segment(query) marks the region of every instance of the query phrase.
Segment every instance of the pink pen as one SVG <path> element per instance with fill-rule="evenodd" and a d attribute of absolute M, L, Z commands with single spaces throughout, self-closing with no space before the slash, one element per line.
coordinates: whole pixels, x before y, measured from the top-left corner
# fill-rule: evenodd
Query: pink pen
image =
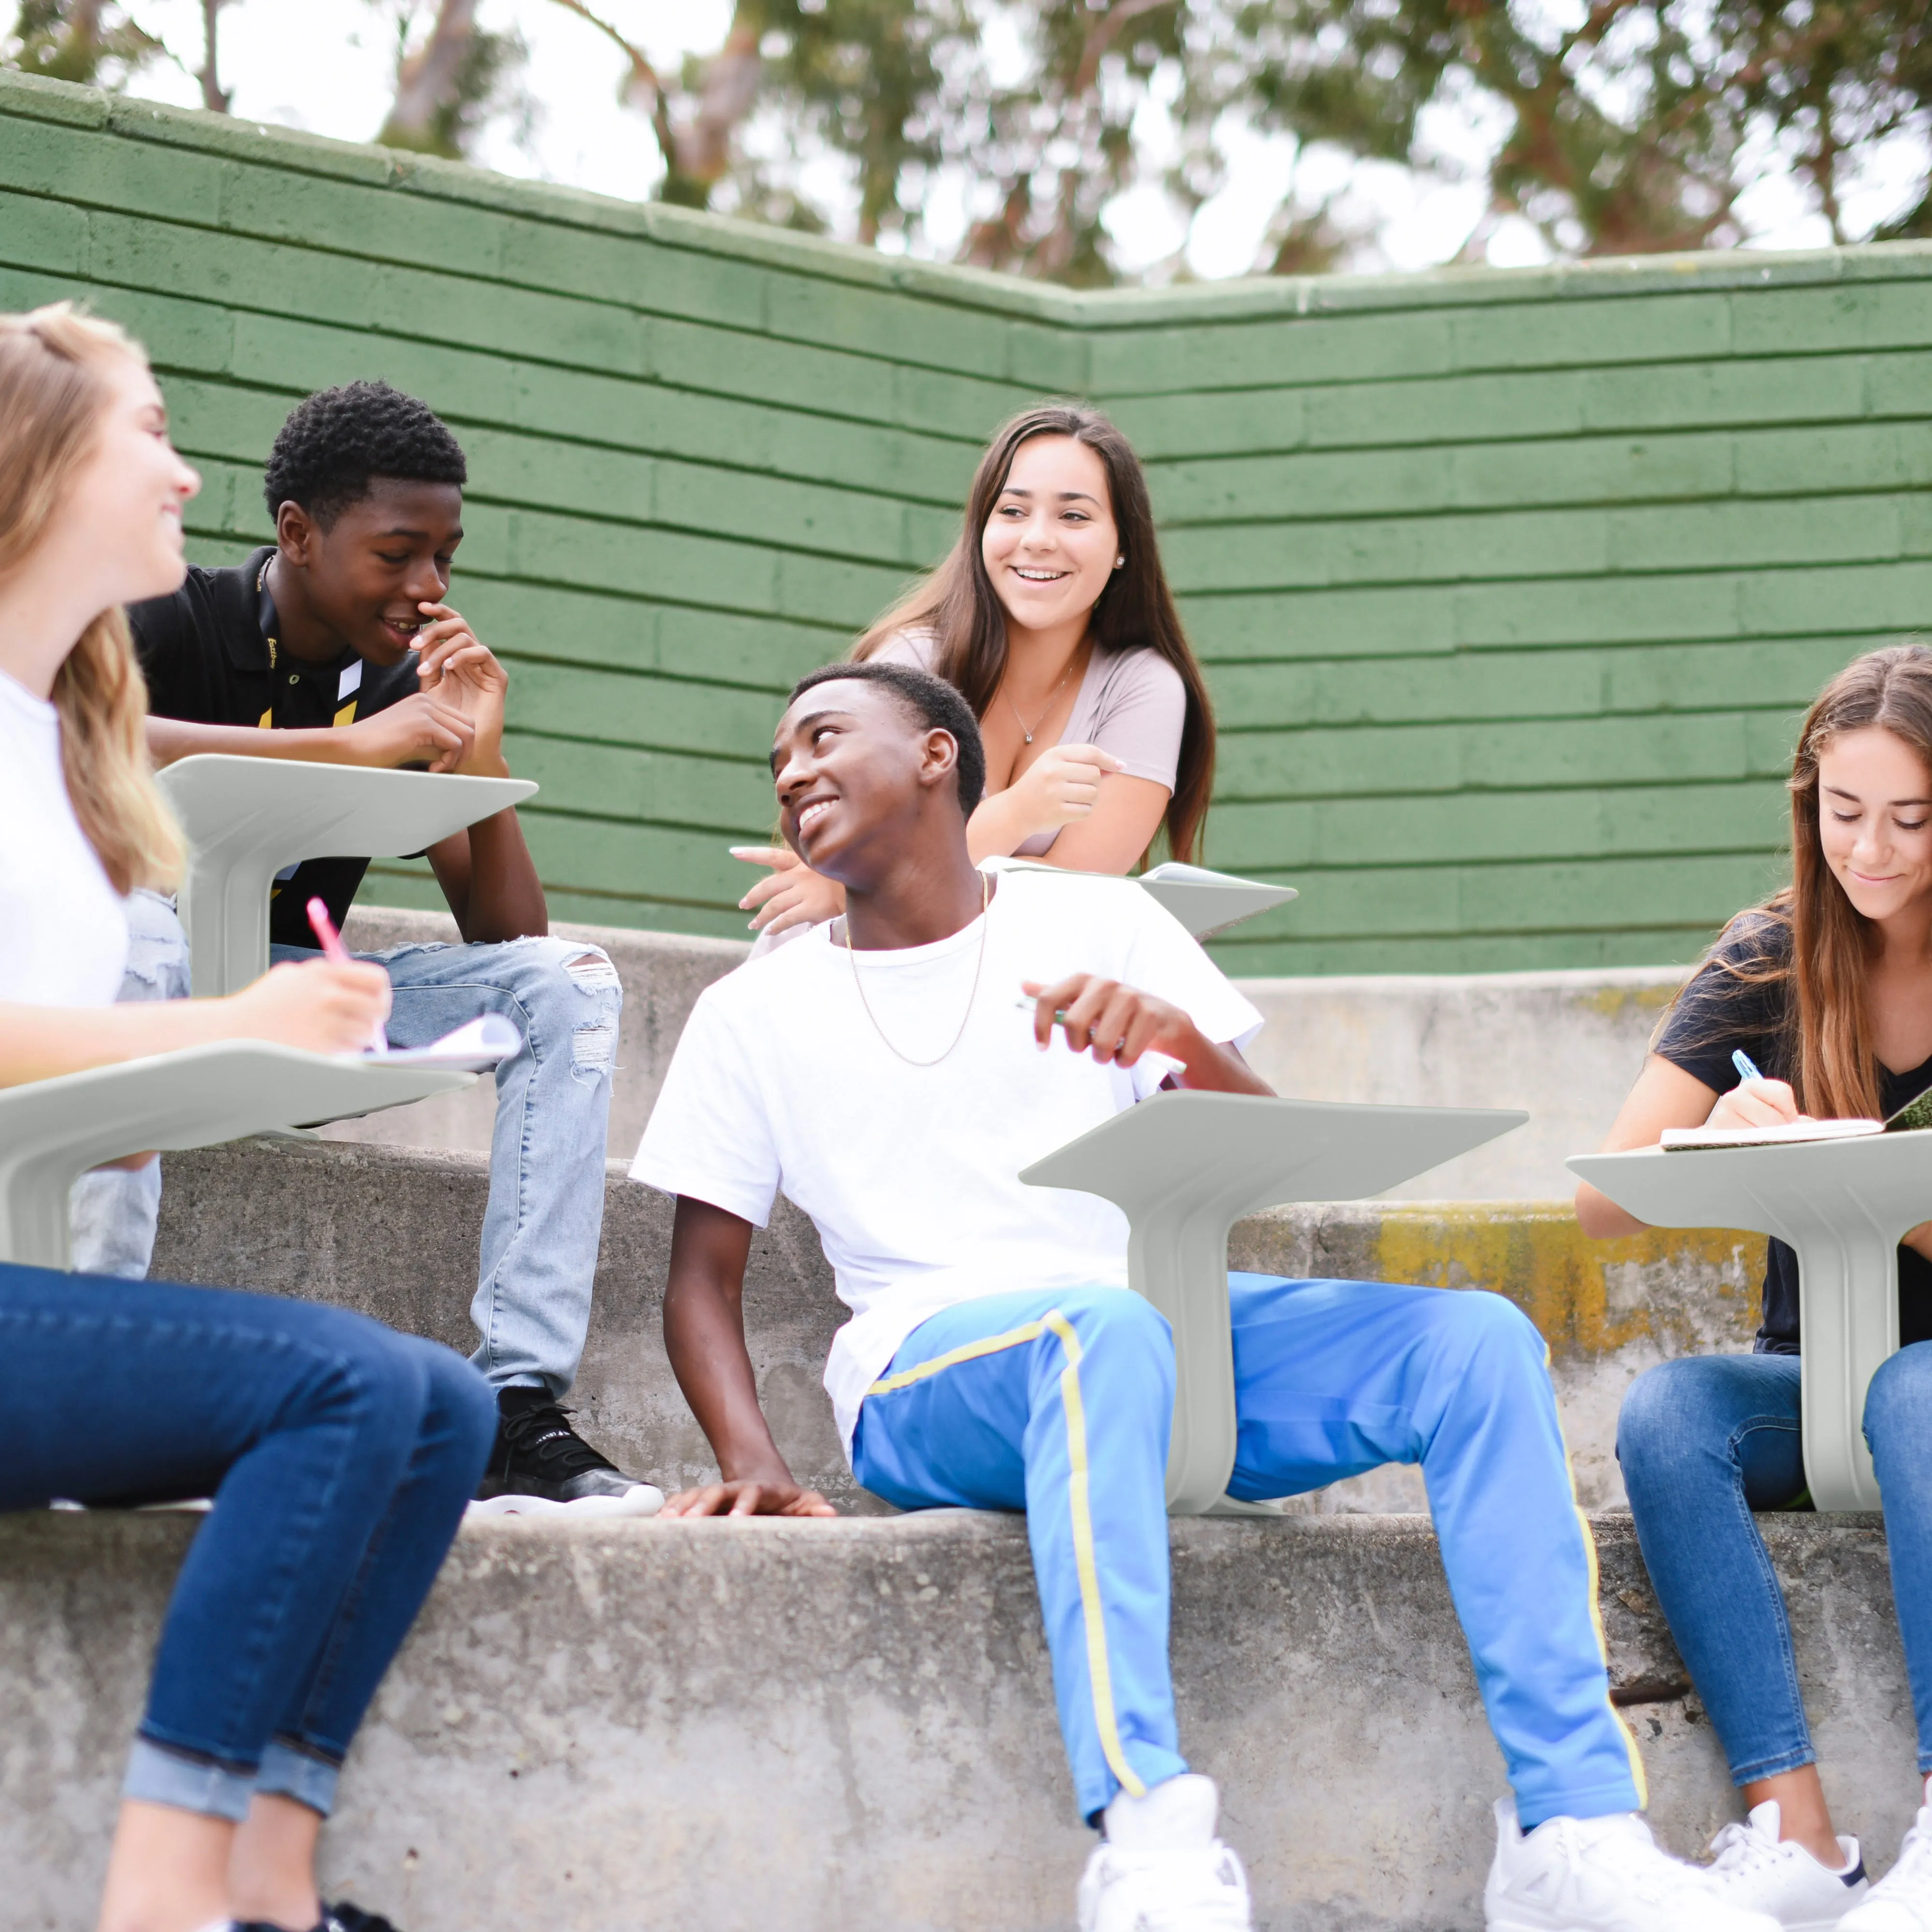
<path fill-rule="evenodd" d="M 324 902 L 317 896 L 309 899 L 305 908 L 308 917 L 326 957 L 334 964 L 354 963 L 333 923 Z M 382 1024 L 378 1020 L 370 1045 L 370 1050 L 380 1052 L 387 1051 L 388 1043 Z"/>

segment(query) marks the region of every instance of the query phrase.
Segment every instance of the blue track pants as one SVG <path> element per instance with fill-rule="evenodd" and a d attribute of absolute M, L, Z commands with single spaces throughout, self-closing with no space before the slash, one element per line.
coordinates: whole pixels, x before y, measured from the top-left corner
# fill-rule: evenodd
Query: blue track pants
<path fill-rule="evenodd" d="M 1444 1567 L 1525 1829 L 1555 1816 L 1596 1816 L 1641 1807 L 1641 1770 L 1630 1736 L 1611 1705 L 1597 1604 L 1595 1550 L 1576 1501 L 1540 1336 L 1512 1304 L 1488 1293 L 1237 1274 L 1230 1276 L 1239 1432 L 1230 1493 L 1244 1501 L 1292 1496 L 1394 1461 L 1422 1466 Z M 910 1336 L 862 1406 L 853 1449 L 858 1480 L 894 1505 L 1025 1510 L 1060 1713 L 1082 1815 L 1092 1817 L 1121 1789 L 1136 1795 L 1182 1772 L 1168 1664 L 1169 1564 L 1164 1480 L 1173 1396 L 1173 1347 L 1166 1320 L 1130 1290 L 1088 1288 L 1005 1294 L 964 1302 L 926 1322 Z"/>

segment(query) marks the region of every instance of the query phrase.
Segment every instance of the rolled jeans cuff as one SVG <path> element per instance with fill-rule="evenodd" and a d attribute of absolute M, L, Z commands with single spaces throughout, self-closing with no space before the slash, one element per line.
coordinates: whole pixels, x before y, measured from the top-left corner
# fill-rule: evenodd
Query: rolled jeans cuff
<path fill-rule="evenodd" d="M 327 1818 L 332 1812 L 340 1769 L 340 1764 L 278 1738 L 272 1739 L 265 1748 L 254 1786 L 256 1792 L 288 1797 Z"/>
<path fill-rule="evenodd" d="M 256 1782 L 254 1772 L 185 1755 L 138 1737 L 131 1752 L 122 1788 L 123 1798 L 165 1805 L 240 1823 L 246 1819 Z"/>

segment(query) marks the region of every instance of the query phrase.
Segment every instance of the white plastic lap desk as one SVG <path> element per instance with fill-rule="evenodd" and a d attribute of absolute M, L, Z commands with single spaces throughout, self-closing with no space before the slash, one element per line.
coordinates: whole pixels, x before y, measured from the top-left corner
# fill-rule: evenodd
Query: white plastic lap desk
<path fill-rule="evenodd" d="M 1299 897 L 1296 889 L 1249 880 L 1169 861 L 1139 876 L 1137 882 L 1199 940 L 1211 937 Z"/>
<path fill-rule="evenodd" d="M 0 1090 L 0 1261 L 64 1269 L 70 1264 L 69 1192 L 82 1172 L 130 1154 L 206 1146 L 262 1132 L 373 1112 L 462 1088 L 476 1077 L 468 1072 L 377 1064 L 324 1056 L 261 1042 L 225 1042 Z"/>
<path fill-rule="evenodd" d="M 1169 1320 L 1176 1354 L 1175 1400 L 1167 1478 L 1168 1508 L 1174 1515 L 1245 1510 L 1225 1495 L 1236 1450 L 1236 1417 L 1227 1268 L 1227 1239 L 1236 1220 L 1268 1205 L 1355 1198 L 1378 1193 L 1515 1128 L 1528 1118 L 1524 1111 L 1348 1105 L 1243 1095 L 1166 1091 L 1131 1108 L 1022 1172 L 1023 1182 L 1096 1193 L 1119 1205 L 1130 1220 L 1129 1282 Z"/>
<path fill-rule="evenodd" d="M 1296 889 L 1249 880 L 1169 861 L 1133 878 L 1132 882 L 1142 886 L 1198 939 L 1208 938 L 1298 897 Z M 993 870 L 1024 870 L 1064 874 L 1070 870 L 1028 860 L 1002 860 L 988 866 Z M 1076 876 L 1112 877 L 1118 875 L 1078 873 Z"/>
<path fill-rule="evenodd" d="M 1880 1506 L 1877 1482 L 1861 1427 L 1865 1394 L 1874 1372 L 1898 1347 L 1896 1245 L 1904 1232 L 1932 1216 L 1932 1130 L 1878 1135 L 1852 1140 L 1668 1152 L 1654 1148 L 1570 1158 L 1569 1168 L 1640 1220 L 1655 1226 L 1739 1228 L 1773 1235 L 1791 1245 L 1798 1256 L 1802 1344 L 1802 1426 L 1804 1469 L 1813 1502 L 1819 1510 L 1874 1510 Z"/>
<path fill-rule="evenodd" d="M 270 887 L 278 872 L 304 859 L 346 855 L 389 856 L 412 854 L 532 796 L 538 788 L 530 781 L 436 774 L 224 754 L 196 754 L 164 767 L 157 777 L 182 824 L 191 854 L 179 909 L 190 949 L 194 994 L 213 997 L 236 991 L 268 970 Z"/>

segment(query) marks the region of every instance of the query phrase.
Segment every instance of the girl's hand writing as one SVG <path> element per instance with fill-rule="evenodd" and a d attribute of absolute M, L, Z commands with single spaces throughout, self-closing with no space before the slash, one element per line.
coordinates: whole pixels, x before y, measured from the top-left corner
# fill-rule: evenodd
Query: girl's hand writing
<path fill-rule="evenodd" d="M 339 964 L 320 959 L 312 962 L 282 964 L 226 1001 L 229 1037 L 260 1039 L 322 1054 L 356 1052 L 365 1047 L 390 1010 L 392 986 L 381 967 L 361 962 Z"/>
<path fill-rule="evenodd" d="M 1714 1127 L 1762 1127 L 1792 1124 L 1804 1117 L 1799 1113 L 1791 1087 L 1784 1081 L 1760 1078 L 1745 1081 L 1720 1096 L 1708 1115 L 1708 1124 Z"/>

